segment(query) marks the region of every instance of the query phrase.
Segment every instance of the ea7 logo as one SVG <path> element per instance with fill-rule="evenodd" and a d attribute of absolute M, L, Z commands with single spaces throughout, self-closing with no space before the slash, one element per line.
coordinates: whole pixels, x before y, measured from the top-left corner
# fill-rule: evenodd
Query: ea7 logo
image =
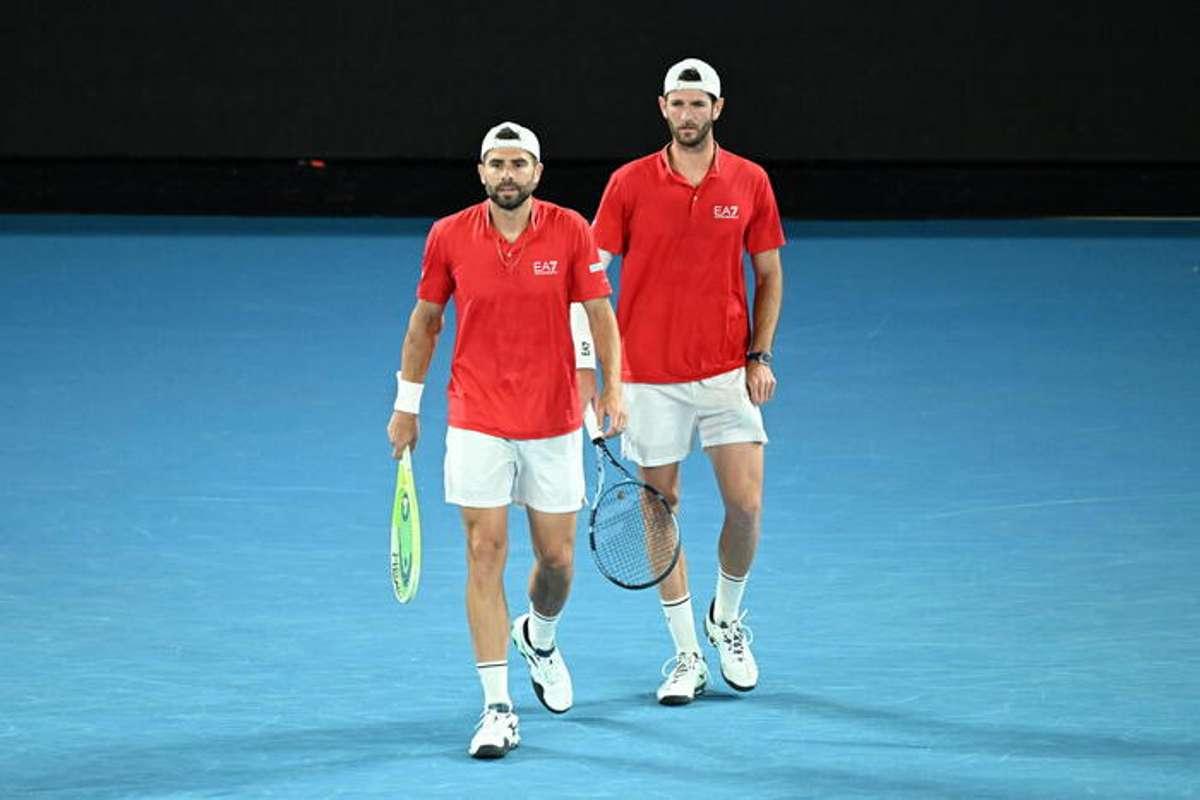
<path fill-rule="evenodd" d="M 722 205 L 718 204 L 713 206 L 713 215 L 715 219 L 739 219 L 739 205 Z"/>
<path fill-rule="evenodd" d="M 558 260 L 535 260 L 533 263 L 533 270 L 535 275 L 553 275 L 557 273 Z"/>

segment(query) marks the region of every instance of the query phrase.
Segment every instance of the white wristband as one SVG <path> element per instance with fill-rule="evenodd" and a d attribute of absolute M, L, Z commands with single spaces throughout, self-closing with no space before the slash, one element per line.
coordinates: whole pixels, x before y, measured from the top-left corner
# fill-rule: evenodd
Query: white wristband
<path fill-rule="evenodd" d="M 394 410 L 415 414 L 419 414 L 420 402 L 425 384 L 406 381 L 401 376 L 401 371 L 396 371 L 397 383 L 397 392 L 394 404 Z"/>

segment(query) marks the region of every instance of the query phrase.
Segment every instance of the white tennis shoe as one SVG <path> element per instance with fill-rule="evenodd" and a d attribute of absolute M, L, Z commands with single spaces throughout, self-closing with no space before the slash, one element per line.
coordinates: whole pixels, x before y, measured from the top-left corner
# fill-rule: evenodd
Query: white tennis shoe
<path fill-rule="evenodd" d="M 546 651 L 536 649 L 529 640 L 527 633 L 527 622 L 529 613 L 518 616 L 514 621 L 511 630 L 511 637 L 516 647 L 528 665 L 532 684 L 539 701 L 550 711 L 557 714 L 563 713 L 570 709 L 573 703 L 573 688 L 570 674 L 557 645 Z"/>
<path fill-rule="evenodd" d="M 519 718 L 508 704 L 494 704 L 486 707 L 483 711 L 469 746 L 468 753 L 471 757 L 481 759 L 494 759 L 503 757 L 506 753 L 518 746 L 520 742 L 518 727 Z"/>
<path fill-rule="evenodd" d="M 754 689 L 758 681 L 759 673 L 756 661 L 749 646 L 753 639 L 752 631 L 742 622 L 747 613 L 743 611 L 734 621 L 717 623 L 713 618 L 714 605 L 710 604 L 708 612 L 705 617 L 705 631 L 710 642 L 716 649 L 719 655 L 722 676 L 727 684 L 737 691 L 746 692 Z"/>
<path fill-rule="evenodd" d="M 701 654 L 691 652 L 678 654 L 665 662 L 662 669 L 662 674 L 666 678 L 657 691 L 658 703 L 665 705 L 683 705 L 689 703 L 697 696 L 703 693 L 707 684 L 708 674 L 707 666 Z"/>

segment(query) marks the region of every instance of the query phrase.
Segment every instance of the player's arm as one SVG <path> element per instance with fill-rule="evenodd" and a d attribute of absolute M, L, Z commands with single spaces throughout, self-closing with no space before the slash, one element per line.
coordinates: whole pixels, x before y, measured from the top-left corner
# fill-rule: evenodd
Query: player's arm
<path fill-rule="evenodd" d="M 411 314 L 402 349 L 401 369 L 397 374 L 398 389 L 394 408 L 387 429 L 388 437 L 393 446 L 393 457 L 399 459 L 405 446 L 415 449 L 419 435 L 418 417 L 420 400 L 425 380 L 443 322 L 443 305 L 423 300 L 418 300 Z"/>
<path fill-rule="evenodd" d="M 778 247 L 752 254 L 751 259 L 755 275 L 755 284 L 752 335 L 749 352 L 770 352 L 779 317 L 783 291 L 783 274 L 780 252 Z M 755 361 L 747 361 L 746 380 L 752 403 L 763 404 L 772 398 L 776 387 L 776 380 L 770 365 Z"/>

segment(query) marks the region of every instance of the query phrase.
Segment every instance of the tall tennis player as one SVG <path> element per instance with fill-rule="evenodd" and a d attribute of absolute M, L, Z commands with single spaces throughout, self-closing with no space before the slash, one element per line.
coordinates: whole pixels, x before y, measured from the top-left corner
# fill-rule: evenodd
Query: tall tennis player
<path fill-rule="evenodd" d="M 571 302 L 580 302 L 593 334 L 605 384 L 594 405 L 612 436 L 624 427 L 619 336 L 609 299 L 611 291 L 586 222 L 578 213 L 532 197 L 543 171 L 540 144 L 532 130 L 508 121 L 489 129 L 480 146 L 478 174 L 488 199 L 435 222 L 427 237 L 415 304 L 405 336 L 394 411 L 387 429 L 396 456 L 418 443 L 420 397 L 448 301 L 455 300 L 457 326 L 451 363 L 444 470 L 446 502 L 459 506 L 466 537 L 467 565 L 466 608 L 478 675 L 483 689 L 483 709 L 467 753 L 476 758 L 500 758 L 520 743 L 518 720 L 508 688 L 507 649 L 510 638 L 527 664 L 536 696 L 550 712 L 565 713 L 574 702 L 571 676 L 556 641 L 556 629 L 571 586 L 576 515 L 584 495 L 581 420 L 569 310 Z M 525 506 L 535 560 L 529 578 L 529 610 L 509 624 L 503 581 L 508 542 L 507 517 L 510 503 Z"/>
<path fill-rule="evenodd" d="M 624 359 L 623 379 L 629 422 L 621 444 L 624 456 L 639 466 L 644 480 L 677 505 L 680 497 L 680 464 L 690 452 L 694 435 L 711 461 L 725 509 L 718 542 L 719 567 L 714 596 L 704 609 L 705 633 L 717 652 L 724 681 L 739 692 L 757 686 L 758 670 L 741 602 L 759 539 L 766 435 L 760 406 L 772 398 L 777 383 L 771 367 L 771 347 L 780 311 L 783 281 L 780 249 L 785 241 L 774 193 L 763 168 L 718 146 L 712 128 L 725 107 L 719 77 L 709 63 L 686 58 L 667 69 L 658 105 L 671 137 L 664 149 L 623 165 L 609 179 L 592 228 L 605 264 L 613 254 L 622 254 L 618 316 Z M 665 665 L 656 698 L 665 705 L 687 704 L 707 686 L 708 668 L 698 645 L 685 559 L 682 552 L 674 570 L 659 586 L 661 604 L 676 653 Z M 753 310 L 748 306 L 744 259 L 748 253 L 755 281 Z"/>

